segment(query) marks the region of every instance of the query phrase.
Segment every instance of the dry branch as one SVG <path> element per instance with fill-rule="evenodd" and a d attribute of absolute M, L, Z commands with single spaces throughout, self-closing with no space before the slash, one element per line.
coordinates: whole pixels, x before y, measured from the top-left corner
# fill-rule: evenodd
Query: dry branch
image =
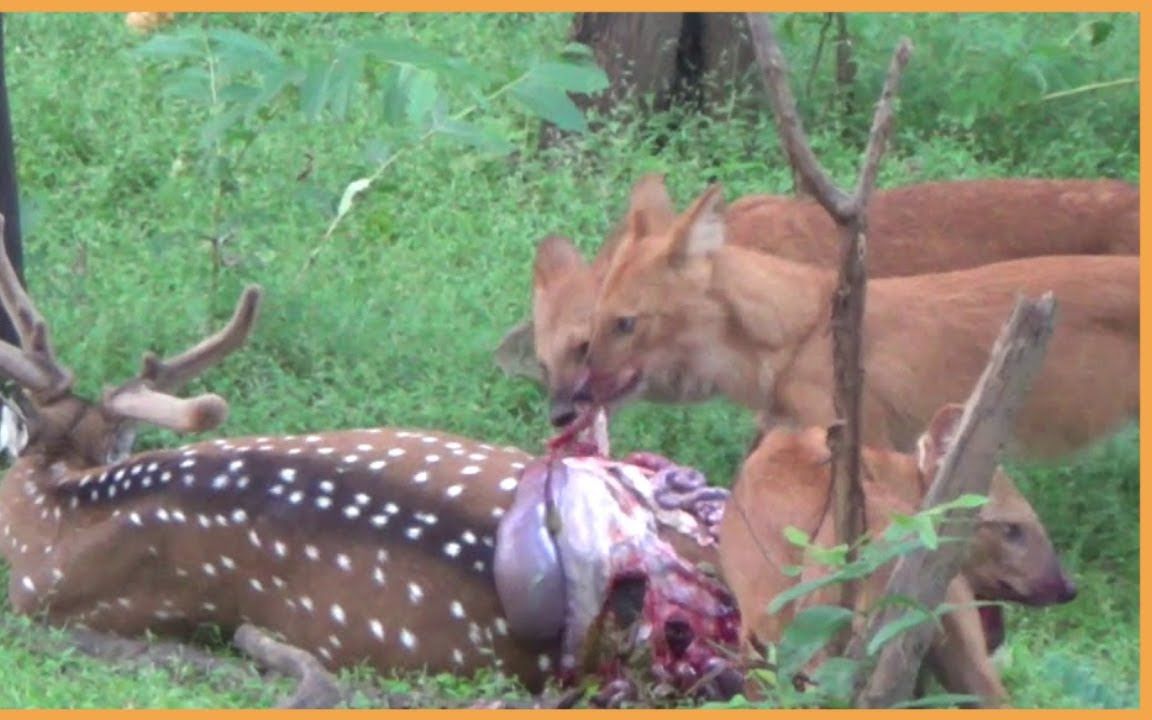
<path fill-rule="evenodd" d="M 763 14 L 749 13 L 748 23 L 774 112 L 781 143 L 804 187 L 813 189 L 815 198 L 835 220 L 844 246 L 837 287 L 832 300 L 833 367 L 835 380 L 834 407 L 840 422 L 828 430 L 829 445 L 833 458 L 831 467 L 833 502 L 837 542 L 849 544 L 848 562 L 854 560 L 853 542 L 864 532 L 864 501 L 860 481 L 861 398 L 864 380 L 861 362 L 862 330 L 866 293 L 866 249 L 867 209 L 891 127 L 893 103 L 902 74 L 912 52 L 911 42 L 904 37 L 894 52 L 873 121 L 854 192 L 851 197 L 833 183 L 815 157 L 806 138 L 787 79 L 787 68 L 775 37 L 771 19 Z M 858 591 L 857 581 L 842 584 L 841 604 L 853 608 Z"/>
<path fill-rule="evenodd" d="M 968 401 L 952 442 L 921 505 L 925 509 L 947 503 L 965 494 L 987 495 L 989 482 L 1031 382 L 1042 363 L 1054 323 L 1055 302 L 1050 292 L 1038 300 L 1019 299 L 993 348 L 989 362 Z M 947 585 L 959 571 L 978 508 L 965 508 L 948 511 L 939 531 L 940 536 L 959 540 L 940 544 L 936 551 L 922 550 L 902 557 L 896 564 L 883 595 L 909 597 L 920 607 L 935 608 L 943 601 Z M 917 671 L 937 627 L 932 623 L 923 623 L 890 641 L 881 648 L 874 671 L 868 676 L 858 675 L 854 706 L 858 707 L 888 707 L 911 697 Z M 849 646 L 849 656 L 860 658 L 868 640 L 884 627 L 908 612 L 919 612 L 904 605 L 890 605 L 872 618 L 865 631 Z"/>

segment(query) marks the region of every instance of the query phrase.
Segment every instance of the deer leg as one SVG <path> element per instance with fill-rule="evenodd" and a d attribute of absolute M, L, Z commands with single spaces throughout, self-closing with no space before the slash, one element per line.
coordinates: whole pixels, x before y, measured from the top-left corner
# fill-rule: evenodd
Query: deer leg
<path fill-rule="evenodd" d="M 233 644 L 250 657 L 267 668 L 298 680 L 297 688 L 289 698 L 278 703 L 277 707 L 292 709 L 321 709 L 334 708 L 342 702 L 344 694 L 335 677 L 327 671 L 313 655 L 301 649 L 276 640 L 263 630 L 253 625 L 245 624 L 238 628 L 233 638 Z"/>

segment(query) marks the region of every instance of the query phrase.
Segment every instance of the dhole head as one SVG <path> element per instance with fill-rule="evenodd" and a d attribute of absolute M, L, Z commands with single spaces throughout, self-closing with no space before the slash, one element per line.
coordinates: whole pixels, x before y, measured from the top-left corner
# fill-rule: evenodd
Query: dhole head
<path fill-rule="evenodd" d="M 534 266 L 533 297 L 533 327 L 535 351 L 542 370 L 550 401 L 550 421 L 557 427 L 565 426 L 576 418 L 576 404 L 582 399 L 575 393 L 584 373 L 584 362 L 588 347 L 589 325 L 596 293 L 596 281 L 591 267 L 569 239 L 561 236 L 550 236 L 538 243 Z"/>
<path fill-rule="evenodd" d="M 1018 490 L 1011 479 L 1001 468 L 997 468 L 990 482 L 988 501 L 981 509 L 978 526 L 970 544 L 964 572 L 978 599 L 991 599 L 1040 606 L 1071 602 L 1077 595 L 1076 585 L 1064 573 L 1046 530 L 1029 502 Z M 932 480 L 943 457 L 951 443 L 964 411 L 963 405 L 950 404 L 939 410 L 918 443 L 918 462 L 925 488 Z"/>
<path fill-rule="evenodd" d="M 593 311 L 587 360 L 589 393 L 597 403 L 610 403 L 640 392 L 651 377 L 667 374 L 661 370 L 674 367 L 676 352 L 685 344 L 709 343 L 712 339 L 686 335 L 683 329 L 697 324 L 686 321 L 691 315 L 710 312 L 705 294 L 710 272 L 707 264 L 695 262 L 721 246 L 725 240 L 722 189 L 717 183 L 700 196 L 685 213 L 668 224 L 653 224 L 644 207 L 631 207 L 625 220 L 625 230 L 611 263 Z M 691 400 L 692 391 L 685 389 L 680 399 Z"/>
<path fill-rule="evenodd" d="M 590 401 L 586 389 L 580 390 L 587 371 L 585 363 L 591 332 L 591 318 L 599 284 L 607 267 L 630 227 L 627 214 L 609 234 L 592 264 L 587 262 L 569 238 L 551 235 L 538 243 L 533 270 L 533 317 L 532 328 L 534 352 L 549 394 L 551 423 L 557 427 L 567 426 L 577 417 L 577 405 Z M 645 224 L 652 229 L 667 227 L 675 218 L 675 209 L 661 174 L 647 174 L 637 181 L 631 190 L 629 212 L 643 216 Z"/>

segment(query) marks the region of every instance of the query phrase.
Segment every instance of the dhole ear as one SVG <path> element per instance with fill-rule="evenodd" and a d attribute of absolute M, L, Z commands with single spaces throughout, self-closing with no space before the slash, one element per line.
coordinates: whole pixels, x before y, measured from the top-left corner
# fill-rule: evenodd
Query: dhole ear
<path fill-rule="evenodd" d="M 494 359 L 497 366 L 509 377 L 522 376 L 537 382 L 543 382 L 544 378 L 541 366 L 536 356 L 534 341 L 534 322 L 530 319 L 517 325 L 506 333 L 494 353 Z"/>
<path fill-rule="evenodd" d="M 586 269 L 587 264 L 580 252 L 568 238 L 554 235 L 546 237 L 538 243 L 534 264 L 534 284 L 537 289 L 545 288 L 552 284 L 555 280 L 575 269 Z"/>
<path fill-rule="evenodd" d="M 954 436 L 964 412 L 965 406 L 960 404 L 951 403 L 944 406 L 940 409 L 929 423 L 928 427 L 920 437 L 917 444 L 917 460 L 920 471 L 926 476 L 934 472 L 940 461 L 947 452 L 954 440 Z"/>
<path fill-rule="evenodd" d="M 674 266 L 679 266 L 691 258 L 706 255 L 719 248 L 725 241 L 725 232 L 723 190 L 721 184 L 714 184 L 697 199 L 677 224 L 673 232 L 669 261 Z"/>
<path fill-rule="evenodd" d="M 633 185 L 626 221 L 629 236 L 633 238 L 641 238 L 662 232 L 676 220 L 676 209 L 667 191 L 664 174 L 651 173 L 644 176 Z"/>

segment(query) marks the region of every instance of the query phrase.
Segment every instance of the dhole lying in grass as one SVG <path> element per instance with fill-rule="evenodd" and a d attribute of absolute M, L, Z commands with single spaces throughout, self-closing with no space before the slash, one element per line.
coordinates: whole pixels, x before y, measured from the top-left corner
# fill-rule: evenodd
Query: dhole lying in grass
<path fill-rule="evenodd" d="M 735 484 L 719 530 L 721 569 L 742 613 L 742 642 L 775 643 L 801 607 L 837 602 L 837 587 L 822 589 L 785 606 L 775 616 L 766 611 L 773 598 L 791 586 L 826 574 L 825 570 L 808 565 L 799 578 L 784 575 L 784 566 L 803 565 L 803 550 L 787 542 L 782 531 L 790 525 L 808 533 L 813 543 L 826 547 L 834 546 L 834 521 L 830 507 L 829 452 L 824 428 L 797 430 L 778 428 L 768 431 L 746 459 Z M 962 603 L 983 600 L 1013 601 L 1038 606 L 1068 602 L 1076 596 L 1075 586 L 1066 578 L 1044 528 L 1028 501 L 1020 494 L 1007 474 L 996 470 L 960 575 L 949 585 L 945 602 Z M 866 448 L 862 454 L 867 530 L 875 538 L 883 532 L 893 513 L 915 514 L 964 412 L 961 405 L 947 405 L 938 412 L 919 442 L 917 456 Z M 999 606 L 958 609 L 943 616 L 943 629 L 930 650 L 927 665 L 949 692 L 980 694 L 988 704 L 999 704 L 1008 699 L 988 655 L 1002 641 L 1003 629 Z M 869 578 L 861 589 L 861 610 L 878 601 L 892 567 L 891 563 Z"/>
<path fill-rule="evenodd" d="M 836 280 L 835 272 L 728 244 L 719 186 L 713 186 L 673 223 L 653 225 L 635 208 L 597 299 L 588 354 L 587 393 L 598 402 L 621 402 L 656 386 L 664 397 L 690 403 L 721 395 L 761 413 L 766 420 L 825 427 L 835 421 L 829 305 Z M 1139 259 L 1134 256 L 1051 256 L 1002 262 L 960 271 L 869 281 L 864 321 L 862 427 L 864 443 L 909 452 L 938 407 L 967 397 L 983 369 L 992 346 L 1019 293 L 1035 296 L 1053 290 L 1057 303 L 1056 325 L 1045 361 L 1017 418 L 1009 453 L 1035 459 L 1065 455 L 1111 433 L 1135 416 L 1138 408 L 1139 334 Z"/>
<path fill-rule="evenodd" d="M 917 184 L 877 191 L 869 207 L 868 272 L 873 279 L 963 269 L 1005 260 L 1043 255 L 1102 254 L 1137 255 L 1139 243 L 1138 186 L 1111 180 L 985 179 Z M 550 418 L 556 426 L 566 425 L 576 417 L 573 393 L 583 367 L 595 293 L 627 228 L 626 216 L 589 264 L 569 239 L 554 235 L 539 242 L 534 263 L 533 320 L 508 333 L 498 353 L 505 365 L 541 369 L 550 397 Z M 834 268 L 841 250 L 835 223 L 816 201 L 758 194 L 735 201 L 724 214 L 727 242 L 792 260 Z M 631 209 L 642 214 L 651 233 L 671 224 L 678 215 L 661 175 L 646 175 L 632 189 Z M 644 388 L 644 400 L 673 403 L 679 399 L 674 388 L 662 388 L 650 381 Z"/>

